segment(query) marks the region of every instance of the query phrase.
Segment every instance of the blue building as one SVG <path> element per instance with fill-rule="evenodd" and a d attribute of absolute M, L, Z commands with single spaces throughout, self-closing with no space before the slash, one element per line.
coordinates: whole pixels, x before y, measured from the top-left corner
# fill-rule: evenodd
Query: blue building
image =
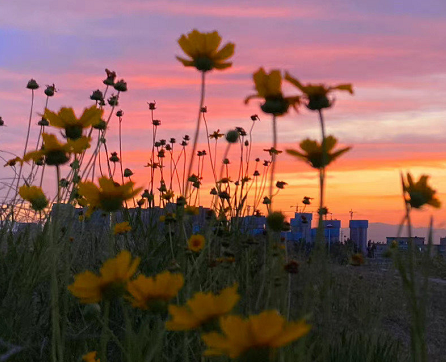
<path fill-rule="evenodd" d="M 350 232 L 350 238 L 356 245 L 359 251 L 366 255 L 367 249 L 367 238 L 368 220 L 350 220 L 349 224 Z"/>
<path fill-rule="evenodd" d="M 290 219 L 290 223 L 291 231 L 285 235 L 286 239 L 292 241 L 303 241 L 309 243 L 313 240 L 311 232 L 312 217 L 312 213 L 295 213 L 295 217 Z"/>

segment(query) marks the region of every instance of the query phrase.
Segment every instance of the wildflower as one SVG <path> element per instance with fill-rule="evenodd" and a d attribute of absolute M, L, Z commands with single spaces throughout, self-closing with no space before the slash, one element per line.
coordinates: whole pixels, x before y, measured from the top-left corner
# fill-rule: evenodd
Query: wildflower
<path fill-rule="evenodd" d="M 290 105 L 296 109 L 300 102 L 300 97 L 297 96 L 293 97 L 284 97 L 281 90 L 282 78 L 281 74 L 279 70 L 273 70 L 268 75 L 262 67 L 253 75 L 253 77 L 257 94 L 249 96 L 244 100 L 246 105 L 252 98 L 260 98 L 264 99 L 264 103 L 260 106 L 263 112 L 273 114 L 277 116 L 283 115 L 287 112 Z"/>
<path fill-rule="evenodd" d="M 38 125 L 43 127 L 48 126 L 49 126 L 49 124 L 48 120 L 44 117 L 42 115 L 40 122 L 39 120 Z"/>
<path fill-rule="evenodd" d="M 174 213 L 169 213 L 169 212 L 164 215 L 160 216 L 159 221 L 167 224 L 172 223 L 176 221 L 176 214 Z"/>
<path fill-rule="evenodd" d="M 337 139 L 332 136 L 325 137 L 324 144 L 319 143 L 315 140 L 305 139 L 300 143 L 300 147 L 304 153 L 296 150 L 290 149 L 286 149 L 287 153 L 291 155 L 302 159 L 309 163 L 313 168 L 321 169 L 329 165 L 333 161 L 340 156 L 351 149 L 351 147 L 347 147 L 336 151 L 337 152 L 332 152 L 337 144 Z"/>
<path fill-rule="evenodd" d="M 202 339 L 206 344 L 208 348 L 204 353 L 207 356 L 213 356 L 226 355 L 234 359 L 243 355 L 243 361 L 268 361 L 270 356 L 277 348 L 282 347 L 306 335 L 309 331 L 311 327 L 303 320 L 295 322 L 287 322 L 276 310 L 268 310 L 257 315 L 253 315 L 246 319 L 241 317 L 232 315 L 220 318 L 220 326 L 222 333 L 213 332 L 202 335 Z"/>
<path fill-rule="evenodd" d="M 71 153 L 80 154 L 82 153 L 91 146 L 90 144 L 91 138 L 84 136 L 75 140 L 69 139 L 68 138 L 67 144 L 68 147 Z"/>
<path fill-rule="evenodd" d="M 147 102 L 149 106 L 150 111 L 151 110 L 155 110 L 156 108 L 156 103 L 155 101 L 153 102 Z"/>
<path fill-rule="evenodd" d="M 126 177 L 130 177 L 134 174 L 133 173 L 129 168 L 125 168 L 127 169 L 124 169 L 123 176 Z"/>
<path fill-rule="evenodd" d="M 127 90 L 127 83 L 122 79 L 118 81 L 114 84 L 115 91 L 116 89 L 119 92 L 126 92 Z"/>
<path fill-rule="evenodd" d="M 161 197 L 163 199 L 168 201 L 172 199 L 175 195 L 173 190 L 168 190 L 162 194 Z"/>
<path fill-rule="evenodd" d="M 107 76 L 103 83 L 108 86 L 113 86 L 116 77 L 116 73 L 107 69 L 105 69 L 106 74 Z"/>
<path fill-rule="evenodd" d="M 56 91 L 55 84 L 51 84 L 53 85 L 46 85 L 46 88 L 44 92 L 47 97 L 51 97 L 54 96 L 54 95 Z"/>
<path fill-rule="evenodd" d="M 260 174 L 258 170 L 255 170 L 253 174 L 254 177 L 259 176 L 260 176 Z"/>
<path fill-rule="evenodd" d="M 215 195 L 214 196 L 218 194 L 217 190 L 215 189 L 217 188 L 212 188 L 210 192 L 211 195 Z"/>
<path fill-rule="evenodd" d="M 152 123 L 154 126 L 160 126 L 161 125 L 161 121 L 159 120 L 153 120 Z"/>
<path fill-rule="evenodd" d="M 172 144 L 176 143 L 176 139 L 174 138 L 170 138 L 169 142 Z"/>
<path fill-rule="evenodd" d="M 230 177 L 225 177 L 216 182 L 219 183 L 223 184 L 227 184 L 233 181 L 231 179 Z"/>
<path fill-rule="evenodd" d="M 19 195 L 25 200 L 31 203 L 31 208 L 36 211 L 40 211 L 44 209 L 48 206 L 48 201 L 45 195 L 40 187 L 23 185 L 19 189 Z"/>
<path fill-rule="evenodd" d="M 71 147 L 68 143 L 62 144 L 58 141 L 55 135 L 48 134 L 42 133 L 43 144 L 41 150 L 28 152 L 23 159 L 26 163 L 31 159 L 36 162 L 44 157 L 44 162 L 48 165 L 61 165 L 69 161 L 69 154 Z"/>
<path fill-rule="evenodd" d="M 200 112 L 203 113 L 207 113 L 207 106 L 203 106 L 202 108 L 201 106 Z"/>
<path fill-rule="evenodd" d="M 33 79 L 31 79 L 27 84 L 26 88 L 33 90 L 35 90 L 39 88 L 39 86 L 37 82 Z"/>
<path fill-rule="evenodd" d="M 265 196 L 262 203 L 266 205 L 270 205 L 271 203 L 271 201 L 269 197 Z"/>
<path fill-rule="evenodd" d="M 128 298 L 131 302 L 133 307 L 145 310 L 149 309 L 156 310 L 161 308 L 163 311 L 167 307 L 166 303 L 176 296 L 184 284 L 184 277 L 179 273 L 174 274 L 169 271 L 165 271 L 152 277 L 147 277 L 143 275 L 139 275 L 135 280 L 130 281 L 127 285 L 127 290 L 130 295 Z"/>
<path fill-rule="evenodd" d="M 168 309 L 172 319 L 166 322 L 166 329 L 176 331 L 196 329 L 203 325 L 208 324 L 214 321 L 219 317 L 228 313 L 234 308 L 240 297 L 237 292 L 238 286 L 236 283 L 234 286 L 223 289 L 217 296 L 211 292 L 197 292 L 192 298 L 188 300 L 185 306 L 181 306 L 169 305 Z"/>
<path fill-rule="evenodd" d="M 282 153 L 283 151 L 278 150 L 272 147 L 268 149 L 264 149 L 263 151 L 268 152 L 270 156 L 274 155 L 278 155 Z"/>
<path fill-rule="evenodd" d="M 294 85 L 303 92 L 308 100 L 307 108 L 311 110 L 320 110 L 324 108 L 328 108 L 332 106 L 332 101 L 328 99 L 327 95 L 335 90 L 346 91 L 353 95 L 353 89 L 351 84 L 342 84 L 335 86 L 330 86 L 328 87 L 322 84 L 312 84 L 302 85 L 298 80 L 294 78 L 288 73 L 285 74 L 285 79 Z"/>
<path fill-rule="evenodd" d="M 19 157 L 15 157 L 15 158 L 9 160 L 5 163 L 4 167 L 9 166 L 14 167 L 18 161 L 21 164 L 23 164 L 23 160 Z"/>
<path fill-rule="evenodd" d="M 97 353 L 96 351 L 92 351 L 82 356 L 82 360 L 85 362 L 100 362 L 100 359 L 96 359 L 97 355 Z"/>
<path fill-rule="evenodd" d="M 252 115 L 250 116 L 252 117 L 250 117 L 252 121 L 260 120 L 259 116 L 256 114 Z"/>
<path fill-rule="evenodd" d="M 282 181 L 277 181 L 276 183 L 276 187 L 280 189 L 284 189 L 284 186 L 289 185 L 286 182 Z"/>
<path fill-rule="evenodd" d="M 117 106 L 119 105 L 118 96 L 113 94 L 109 97 L 108 102 L 108 104 L 113 107 Z"/>
<path fill-rule="evenodd" d="M 360 266 L 360 265 L 364 264 L 364 258 L 362 254 L 360 253 L 356 253 L 351 256 L 350 264 L 354 266 Z"/>
<path fill-rule="evenodd" d="M 186 67 L 194 67 L 200 71 L 205 72 L 214 69 L 222 70 L 232 66 L 232 62 L 225 62 L 233 55 L 235 45 L 232 43 L 227 43 L 224 47 L 219 50 L 218 49 L 222 39 L 221 38 L 217 31 L 209 33 L 202 33 L 194 29 L 194 30 L 186 35 L 182 35 L 178 41 L 178 43 L 182 49 L 190 59 L 185 59 L 177 56 L 176 58 Z"/>
<path fill-rule="evenodd" d="M 305 205 L 309 205 L 311 204 L 310 200 L 314 199 L 306 196 L 305 195 L 302 201 L 303 204 Z"/>
<path fill-rule="evenodd" d="M 119 118 L 123 117 L 124 112 L 122 110 L 118 110 L 116 113 L 116 116 Z"/>
<path fill-rule="evenodd" d="M 124 222 L 115 224 L 113 231 L 114 235 L 123 234 L 131 230 L 132 229 L 128 221 L 126 221 Z"/>
<path fill-rule="evenodd" d="M 80 138 L 83 130 L 91 126 L 96 125 L 100 122 L 103 112 L 103 110 L 99 109 L 94 106 L 85 109 L 81 117 L 78 119 L 75 114 L 73 109 L 64 107 L 61 108 L 57 114 L 47 109 L 45 109 L 44 117 L 48 120 L 51 126 L 58 128 L 64 129 L 66 137 L 74 140 Z"/>
<path fill-rule="evenodd" d="M 427 183 L 429 176 L 425 175 L 421 175 L 418 181 L 414 183 L 412 176 L 407 172 L 407 180 L 404 180 L 402 175 L 403 192 L 405 193 L 405 197 L 406 203 L 410 205 L 413 208 L 420 208 L 426 204 L 431 206 L 435 208 L 440 208 L 441 204 L 439 200 L 435 196 L 436 190 L 432 189 Z"/>
<path fill-rule="evenodd" d="M 201 251 L 204 247 L 205 245 L 205 238 L 203 235 L 197 234 L 191 236 L 188 241 L 188 249 L 192 251 L 197 252 Z"/>
<path fill-rule="evenodd" d="M 69 285 L 68 289 L 75 297 L 79 298 L 81 303 L 87 304 L 100 302 L 104 298 L 109 299 L 122 295 L 130 278 L 134 275 L 140 262 L 140 258 L 136 258 L 132 261 L 131 253 L 127 251 L 121 251 L 116 257 L 105 261 L 100 269 L 100 275 L 95 274 L 90 271 L 86 271 L 82 273 L 75 275 L 73 284 Z"/>
<path fill-rule="evenodd" d="M 119 158 L 117 154 L 117 152 L 112 152 L 110 157 L 109 160 L 111 162 L 115 163 L 119 162 Z"/>
<path fill-rule="evenodd" d="M 92 126 L 94 129 L 101 130 L 106 130 L 107 126 L 107 125 L 106 121 L 105 121 L 101 119 L 98 123 Z"/>
<path fill-rule="evenodd" d="M 4 122 L 1 116 L 0 118 L 0 126 L 4 126 Z"/>
<path fill-rule="evenodd" d="M 106 212 L 113 212 L 119 210 L 121 207 L 123 202 L 133 197 L 139 193 L 142 188 L 140 188 L 133 190 L 134 183 L 131 181 L 121 185 L 106 177 L 101 177 L 99 180 L 99 187 L 92 182 L 83 182 L 79 183 L 79 194 L 87 200 L 89 207 L 87 214 L 91 214 L 96 208 L 99 208 Z"/>
<path fill-rule="evenodd" d="M 239 132 L 236 130 L 231 130 L 227 132 L 225 137 L 228 143 L 236 143 L 238 141 L 239 137 Z"/>

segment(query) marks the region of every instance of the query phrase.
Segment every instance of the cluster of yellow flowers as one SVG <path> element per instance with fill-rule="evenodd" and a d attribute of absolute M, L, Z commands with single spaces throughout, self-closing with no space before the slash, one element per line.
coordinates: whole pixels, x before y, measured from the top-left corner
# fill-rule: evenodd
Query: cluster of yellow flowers
<path fill-rule="evenodd" d="M 152 277 L 141 275 L 132 280 L 140 262 L 139 258 L 133 259 L 128 251 L 122 251 L 114 258 L 107 260 L 100 269 L 100 276 L 88 271 L 76 275 L 74 283 L 68 286 L 71 293 L 79 299 L 81 303 L 97 303 L 104 299 L 110 299 L 123 296 L 130 302 L 133 307 L 154 312 L 162 312 L 168 309 L 170 319 L 165 324 L 166 329 L 172 331 L 203 330 L 202 337 L 208 348 L 203 354 L 210 356 L 226 355 L 233 359 L 245 354 L 260 353 L 269 356 L 278 348 L 286 345 L 308 333 L 311 327 L 303 320 L 289 323 L 275 310 L 268 310 L 257 315 L 253 315 L 246 319 L 235 315 L 229 315 L 241 297 L 237 292 L 238 284 L 224 289 L 219 293 L 205 292 L 195 293 L 192 298 L 188 300 L 184 306 L 168 305 L 169 301 L 176 296 L 185 283 L 182 274 L 175 274 L 165 271 Z M 84 361 L 96 361 L 96 351 L 83 355 Z"/>

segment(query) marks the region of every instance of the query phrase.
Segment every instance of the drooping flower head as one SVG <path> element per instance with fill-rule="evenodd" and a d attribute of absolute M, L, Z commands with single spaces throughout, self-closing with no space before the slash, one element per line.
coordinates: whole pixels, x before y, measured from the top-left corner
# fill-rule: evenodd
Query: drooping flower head
<path fill-rule="evenodd" d="M 130 281 L 127 285 L 127 290 L 130 295 L 128 298 L 131 302 L 133 307 L 145 310 L 148 309 L 166 309 L 166 303 L 176 296 L 184 284 L 184 277 L 179 273 L 174 274 L 169 271 L 165 271 L 152 277 L 147 277 L 143 275 L 139 275 L 135 280 Z"/>
<path fill-rule="evenodd" d="M 120 209 L 124 201 L 129 200 L 140 192 L 142 188 L 133 189 L 134 183 L 131 181 L 121 185 L 106 177 L 101 177 L 99 180 L 99 187 L 92 182 L 79 182 L 79 194 L 85 198 L 88 204 L 89 208 L 87 216 L 91 214 L 97 208 L 107 212 L 113 212 Z"/>
<path fill-rule="evenodd" d="M 284 115 L 288 110 L 289 106 L 293 106 L 296 110 L 300 102 L 300 97 L 296 96 L 292 97 L 284 97 L 281 87 L 282 85 L 282 76 L 280 70 L 272 70 L 268 75 L 262 67 L 257 72 L 253 74 L 253 78 L 257 92 L 257 94 L 249 96 L 244 100 L 246 105 L 251 99 L 256 98 L 264 99 L 265 102 L 261 105 L 262 112 L 273 114 L 277 116 Z"/>
<path fill-rule="evenodd" d="M 238 285 L 236 284 L 233 286 L 222 290 L 217 296 L 211 292 L 206 293 L 200 292 L 196 293 L 190 300 L 188 300 L 185 306 L 181 306 L 169 305 L 169 314 L 171 315 L 172 319 L 166 322 L 166 329 L 176 331 L 196 329 L 203 325 L 211 322 L 219 317 L 228 313 L 234 308 L 240 297 L 237 291 Z"/>
<path fill-rule="evenodd" d="M 135 273 L 140 262 L 140 258 L 136 258 L 132 261 L 131 253 L 127 251 L 121 251 L 116 257 L 105 261 L 100 269 L 100 275 L 88 271 L 78 274 L 74 277 L 74 283 L 68 286 L 68 290 L 76 297 L 79 298 L 81 303 L 87 304 L 100 302 L 103 298 L 114 298 L 123 294 L 129 280 Z"/>
<path fill-rule="evenodd" d="M 84 110 L 82 116 L 78 119 L 75 114 L 73 109 L 64 107 L 61 108 L 58 113 L 55 113 L 47 109 L 46 109 L 43 117 L 48 120 L 51 126 L 58 128 L 64 129 L 66 137 L 73 140 L 80 138 L 84 129 L 97 125 L 101 122 L 101 118 L 103 114 L 103 110 L 98 108 L 95 105 Z"/>
<path fill-rule="evenodd" d="M 319 169 L 323 168 L 327 166 L 333 161 L 344 153 L 350 150 L 352 147 L 348 147 L 335 151 L 334 150 L 337 143 L 337 139 L 333 136 L 329 136 L 325 138 L 325 144 L 320 143 L 315 140 L 305 139 L 300 143 L 300 147 L 302 151 L 298 151 L 293 149 L 286 149 L 287 153 L 298 158 L 302 159 L 308 163 L 314 168 Z"/>
<path fill-rule="evenodd" d="M 203 334 L 202 338 L 208 347 L 204 354 L 207 356 L 217 356 L 226 355 L 233 359 L 243 357 L 247 361 L 269 361 L 271 356 L 277 348 L 284 346 L 306 335 L 309 331 L 311 327 L 303 320 L 295 322 L 287 322 L 276 310 L 268 310 L 257 315 L 253 315 L 246 319 L 239 316 L 230 315 L 220 318 L 220 326 L 222 333 L 214 332 Z"/>
<path fill-rule="evenodd" d="M 25 200 L 31 203 L 31 208 L 36 211 L 40 211 L 44 209 L 48 206 L 48 200 L 40 187 L 23 185 L 19 189 L 19 195 Z"/>
<path fill-rule="evenodd" d="M 307 106 L 310 110 L 320 110 L 324 108 L 328 108 L 332 106 L 333 101 L 328 98 L 328 94 L 336 90 L 346 91 L 353 95 L 353 88 L 351 84 L 340 84 L 336 86 L 328 86 L 328 87 L 323 84 L 310 84 L 304 85 L 294 78 L 287 72 L 285 76 L 285 79 L 294 85 L 303 92 L 308 101 Z"/>
<path fill-rule="evenodd" d="M 177 56 L 176 58 L 186 67 L 194 67 L 203 72 L 209 71 L 215 68 L 216 69 L 220 70 L 228 68 L 232 66 L 232 62 L 226 62 L 233 55 L 235 46 L 234 43 L 227 43 L 224 47 L 219 50 L 218 49 L 222 39 L 218 32 L 202 33 L 194 29 L 194 30 L 186 35 L 182 35 L 178 41 L 178 43 L 182 49 L 190 59 L 185 59 Z"/>
<path fill-rule="evenodd" d="M 403 191 L 405 195 L 406 203 L 410 205 L 413 208 L 420 208 L 426 204 L 431 206 L 435 208 L 440 208 L 441 204 L 439 200 L 435 196 L 436 190 L 432 189 L 427 183 L 429 176 L 427 175 L 421 175 L 418 181 L 414 182 L 412 177 L 410 173 L 407 173 L 407 180 L 402 176 Z"/>

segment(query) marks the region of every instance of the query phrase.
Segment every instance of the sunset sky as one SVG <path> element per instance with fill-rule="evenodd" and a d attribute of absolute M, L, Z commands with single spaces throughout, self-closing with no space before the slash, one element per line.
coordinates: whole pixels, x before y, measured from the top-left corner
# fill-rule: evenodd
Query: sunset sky
<path fill-rule="evenodd" d="M 353 218 L 396 224 L 403 217 L 400 172 L 411 171 L 414 175 L 429 174 L 431 183 L 446 208 L 446 50 L 444 42 L 446 30 L 446 2 L 441 0 L 407 1 L 372 0 L 250 1 L 231 0 L 221 1 L 120 1 L 0 0 L 0 115 L 7 126 L 0 129 L 0 156 L 9 159 L 8 151 L 20 154 L 25 139 L 31 92 L 25 88 L 28 80 L 34 77 L 41 86 L 36 97 L 31 144 L 35 146 L 38 116 L 44 105 L 44 85 L 55 83 L 59 92 L 50 101 L 49 108 L 56 111 L 61 106 L 73 106 L 78 114 L 93 102 L 88 98 L 94 89 L 103 89 L 104 68 L 112 69 L 128 83 L 129 91 L 122 95 L 119 108 L 124 111 L 123 142 L 125 166 L 134 170 L 136 184 L 147 185 L 148 169 L 143 167 L 148 161 L 151 134 L 150 113 L 146 102 L 156 100 L 156 118 L 162 121 L 159 138 L 181 137 L 185 134 L 193 134 L 199 98 L 200 74 L 192 68 L 185 68 L 174 57 L 183 54 L 176 39 L 195 28 L 201 31 L 219 30 L 224 42 L 230 41 L 236 44 L 233 67 L 222 72 L 212 71 L 207 77 L 206 101 L 209 129 L 225 131 L 235 126 L 251 128 L 251 114 L 257 113 L 262 118 L 254 127 L 253 157 L 268 158 L 262 150 L 271 147 L 272 137 L 270 116 L 261 113 L 258 100 L 245 106 L 242 99 L 253 93 L 252 73 L 259 68 L 286 70 L 304 82 L 320 82 L 328 84 L 353 83 L 355 95 L 337 93 L 334 107 L 325 112 L 327 133 L 337 136 L 342 145 L 350 145 L 354 148 L 328 169 L 327 205 L 335 218 L 341 219 L 346 227 L 350 209 L 356 211 Z M 318 197 L 317 172 L 304 163 L 283 154 L 278 157 L 277 179 L 289 184 L 276 198 L 276 207 L 288 212 L 305 196 Z M 278 121 L 279 149 L 294 147 L 305 138 L 321 138 L 317 115 L 302 107 L 299 113 L 292 111 Z M 414 212 L 415 225 L 425 226 L 433 213 L 437 227 L 446 226 L 445 207 L 438 211 Z M 113 117 L 109 135 L 109 150 L 117 150 L 117 118 Z M 1 179 L 11 176 L 10 170 L 0 167 Z M 283 89 L 286 96 L 297 92 L 287 84 Z M 204 180 L 203 190 L 209 190 L 210 184 Z M 200 140 L 205 141 L 204 130 Z"/>

